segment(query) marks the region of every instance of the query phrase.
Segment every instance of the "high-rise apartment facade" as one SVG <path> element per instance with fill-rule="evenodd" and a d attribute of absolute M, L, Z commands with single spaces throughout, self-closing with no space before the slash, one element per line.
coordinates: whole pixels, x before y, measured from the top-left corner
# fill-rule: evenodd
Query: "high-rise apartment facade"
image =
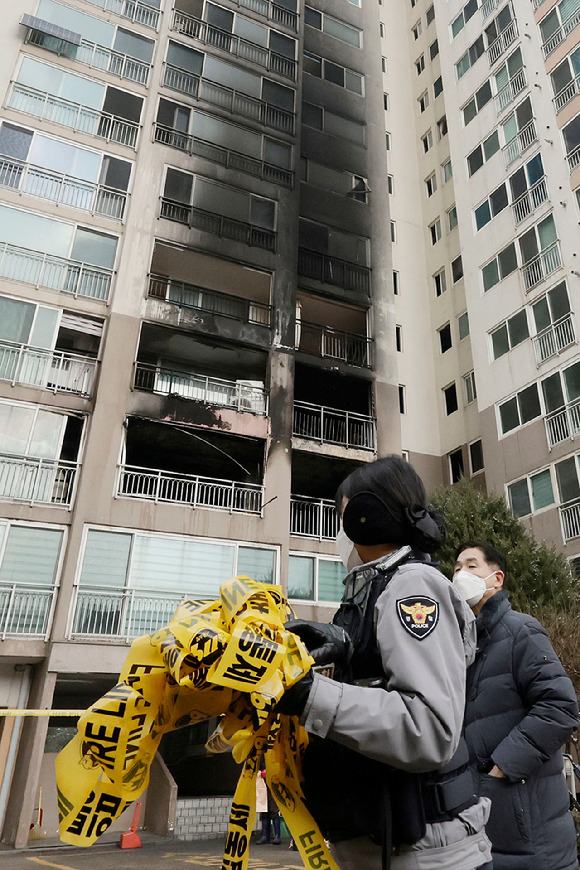
<path fill-rule="evenodd" d="M 335 487 L 356 464 L 402 449 L 431 487 L 469 475 L 479 484 L 505 493 L 515 510 L 572 558 L 580 529 L 576 456 L 577 402 L 574 240 L 578 225 L 576 132 L 575 7 L 517 0 L 508 3 L 334 0 L 240 0 L 18 0 L 5 13 L 0 62 L 0 269 L 0 707 L 82 707 L 114 683 L 132 638 L 166 623 L 182 597 L 214 598 L 221 582 L 238 572 L 282 585 L 301 614 L 326 619 L 341 593 L 341 566 L 333 548 Z M 48 763 L 65 719 L 0 723 L 0 823 L 6 843 L 24 845 L 39 782 L 52 786 Z"/>

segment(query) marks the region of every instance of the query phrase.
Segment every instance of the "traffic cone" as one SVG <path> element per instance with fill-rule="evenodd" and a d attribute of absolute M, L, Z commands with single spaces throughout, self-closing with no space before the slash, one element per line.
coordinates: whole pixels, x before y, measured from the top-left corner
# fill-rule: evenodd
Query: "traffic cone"
<path fill-rule="evenodd" d="M 142 804 L 141 802 L 137 802 L 135 808 L 132 824 L 129 832 L 122 833 L 120 837 L 119 847 L 122 849 L 129 849 L 140 848 L 142 844 L 140 837 L 136 832 Z"/>

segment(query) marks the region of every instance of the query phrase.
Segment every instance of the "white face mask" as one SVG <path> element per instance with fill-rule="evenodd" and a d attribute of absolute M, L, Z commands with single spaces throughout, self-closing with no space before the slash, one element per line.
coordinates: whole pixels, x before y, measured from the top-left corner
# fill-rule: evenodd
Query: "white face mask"
<path fill-rule="evenodd" d="M 468 605 L 472 607 L 479 603 L 488 589 L 486 581 L 489 577 L 494 576 L 495 572 L 489 575 L 484 579 L 465 569 L 461 569 L 454 575 L 452 583 L 458 593 Z"/>
<path fill-rule="evenodd" d="M 362 565 L 363 563 L 356 549 L 354 544 L 348 537 L 341 526 L 336 537 L 336 549 L 345 568 L 350 572 L 356 567 Z"/>

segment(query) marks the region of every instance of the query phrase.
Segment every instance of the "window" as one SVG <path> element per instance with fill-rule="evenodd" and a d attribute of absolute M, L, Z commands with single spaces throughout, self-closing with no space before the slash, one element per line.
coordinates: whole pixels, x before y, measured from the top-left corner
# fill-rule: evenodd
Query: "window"
<path fill-rule="evenodd" d="M 438 330 L 440 345 L 440 349 L 442 354 L 448 351 L 452 346 L 452 342 L 451 327 L 449 322 L 442 327 Z"/>
<path fill-rule="evenodd" d="M 294 553 L 289 555 L 288 572 L 288 599 L 335 603 L 341 601 L 344 590 L 342 582 L 345 572 L 341 560 L 315 555 Z"/>
<path fill-rule="evenodd" d="M 460 341 L 464 339 L 469 336 L 469 321 L 468 314 L 469 313 L 465 312 L 458 316 L 458 332 Z"/>
<path fill-rule="evenodd" d="M 439 53 L 438 39 L 436 39 L 430 44 L 429 49 L 430 60 L 433 61 Z"/>
<path fill-rule="evenodd" d="M 452 484 L 459 482 L 459 481 L 464 474 L 464 467 L 463 452 L 461 448 L 452 452 L 448 456 L 449 460 L 450 478 Z"/>
<path fill-rule="evenodd" d="M 422 33 L 422 29 L 421 20 L 419 19 L 416 23 L 411 29 L 412 35 L 413 33 L 414 40 L 417 40 L 421 34 Z"/>
<path fill-rule="evenodd" d="M 560 110 L 566 103 L 570 101 L 577 91 L 577 87 L 575 82 L 576 78 L 580 73 L 580 47 L 576 47 L 574 51 L 556 66 L 550 74 L 553 92 L 556 99 L 555 100 L 556 109 Z"/>
<path fill-rule="evenodd" d="M 429 105 L 429 93 L 426 89 L 419 98 L 418 101 L 420 108 L 420 112 L 423 113 Z"/>
<path fill-rule="evenodd" d="M 496 95 L 496 99 L 498 111 L 502 111 L 514 101 L 526 85 L 526 79 L 523 70 L 523 61 L 521 49 L 518 47 L 497 70 L 494 75 Z"/>
<path fill-rule="evenodd" d="M 396 347 L 397 352 L 402 352 L 403 348 L 402 327 L 401 325 L 396 325 L 395 329 Z"/>
<path fill-rule="evenodd" d="M 536 301 L 531 305 L 536 334 L 538 337 L 536 341 L 536 358 L 538 362 L 542 362 L 560 352 L 575 341 L 575 332 L 570 315 L 570 303 L 565 282 L 561 282 Z"/>
<path fill-rule="evenodd" d="M 540 416 L 541 416 L 541 409 L 537 383 L 535 383 L 519 392 L 515 396 L 499 405 L 500 427 L 502 434 L 506 434 Z"/>
<path fill-rule="evenodd" d="M 64 534 L 62 529 L 3 520 L 0 523 L 0 583 L 21 584 L 27 587 L 32 585 L 36 588 L 49 589 L 55 585 L 59 569 L 59 562 Z M 22 608 L 23 614 L 17 618 L 21 631 L 28 631 L 36 617 L 26 614 L 26 608 Z M 44 621 L 48 615 L 47 611 L 41 614 L 43 620 L 37 633 L 44 634 L 46 629 Z"/>
<path fill-rule="evenodd" d="M 441 165 L 443 181 L 444 184 L 451 179 L 453 174 L 451 161 L 452 160 L 448 159 Z"/>
<path fill-rule="evenodd" d="M 523 152 L 537 137 L 533 121 L 533 115 L 531 101 L 528 96 L 501 124 L 502 135 L 506 144 L 506 161 L 508 165 L 521 156 Z M 525 129 L 525 136 L 522 134 Z"/>
<path fill-rule="evenodd" d="M 478 38 L 469 48 L 455 65 L 458 79 L 461 79 L 465 74 L 474 64 L 485 51 L 483 36 L 481 34 Z"/>
<path fill-rule="evenodd" d="M 406 389 L 404 385 L 399 385 L 398 388 L 399 408 L 400 414 L 406 414 Z"/>
<path fill-rule="evenodd" d="M 514 216 L 519 224 L 532 212 L 533 208 L 538 206 L 547 199 L 547 191 L 545 186 L 537 186 L 539 181 L 544 177 L 544 172 L 541 154 L 539 152 L 491 193 L 489 197 L 474 210 L 476 229 L 480 229 L 488 223 L 509 204 L 514 205 Z M 533 194 L 529 194 L 530 188 L 534 188 Z"/>
<path fill-rule="evenodd" d="M 456 18 L 452 21 L 451 26 L 452 40 L 461 32 L 467 22 L 476 12 L 479 4 L 477 0 L 471 0 L 464 7 Z"/>
<path fill-rule="evenodd" d="M 507 490 L 510 507 L 516 516 L 524 516 L 555 503 L 550 469 L 548 468 L 508 485 Z"/>
<path fill-rule="evenodd" d="M 362 48 L 362 31 L 338 19 L 305 5 L 304 14 L 304 20 L 306 24 L 356 48 Z"/>
<path fill-rule="evenodd" d="M 498 359 L 510 350 L 525 340 L 529 337 L 529 331 L 526 308 L 524 308 L 508 319 L 495 329 L 491 333 L 492 350 L 494 359 Z"/>
<path fill-rule="evenodd" d="M 310 184 L 329 191 L 338 195 L 346 196 L 357 201 L 367 203 L 368 186 L 366 177 L 356 175 L 327 166 L 306 158 L 302 158 L 301 165 L 301 180 Z"/>
<path fill-rule="evenodd" d="M 441 239 L 441 223 L 438 217 L 433 223 L 429 225 L 429 229 L 431 241 L 431 244 L 434 245 Z"/>
<path fill-rule="evenodd" d="M 448 132 L 447 120 L 445 115 L 437 121 L 438 140 L 441 140 Z"/>
<path fill-rule="evenodd" d="M 390 232 L 391 240 L 394 244 L 396 241 L 396 222 L 392 220 L 390 222 Z"/>
<path fill-rule="evenodd" d="M 498 130 L 496 130 L 491 134 L 468 155 L 467 159 L 469 176 L 471 176 L 500 149 Z"/>
<path fill-rule="evenodd" d="M 387 178 L 387 186 L 388 192 L 390 195 L 394 195 L 394 176 L 388 173 Z"/>
<path fill-rule="evenodd" d="M 366 125 L 353 119 L 333 113 L 323 107 L 307 102 L 302 103 L 302 120 L 303 124 L 325 132 L 334 136 L 352 141 L 364 146 L 366 130 Z"/>
<path fill-rule="evenodd" d="M 434 97 L 437 98 L 443 91 L 443 84 L 442 77 L 440 76 L 433 82 Z"/>
<path fill-rule="evenodd" d="M 504 53 L 506 49 L 514 40 L 517 35 L 517 30 L 513 21 L 511 3 L 507 2 L 503 7 L 498 14 L 485 29 L 485 33 L 488 49 L 493 47 L 493 51 L 490 52 L 490 62 L 494 62 Z"/>
<path fill-rule="evenodd" d="M 393 278 L 393 294 L 397 296 L 400 292 L 399 276 L 399 272 L 394 270 L 392 274 Z"/>
<path fill-rule="evenodd" d="M 445 412 L 448 417 L 450 415 L 458 410 L 458 403 L 456 385 L 457 384 L 453 383 L 443 389 L 445 408 Z"/>
<path fill-rule="evenodd" d="M 482 268 L 482 274 L 484 290 L 486 292 L 510 274 L 517 270 L 518 264 L 515 243 L 512 242 L 507 246 L 491 261 Z"/>
<path fill-rule="evenodd" d="M 415 66 L 417 75 L 419 75 L 424 71 L 425 67 L 425 61 L 423 53 L 415 62 Z"/>
<path fill-rule="evenodd" d="M 443 269 L 432 276 L 433 278 L 436 292 L 436 296 L 439 297 L 446 291 L 446 276 L 445 269 Z"/>
<path fill-rule="evenodd" d="M 454 284 L 458 282 L 463 276 L 463 271 L 462 258 L 460 254 L 456 259 L 452 261 L 451 265 L 453 282 Z"/>
<path fill-rule="evenodd" d="M 580 399 L 580 362 L 577 362 L 545 378 L 541 382 L 542 395 L 547 415 L 561 410 L 570 405 L 575 409 Z M 548 441 L 549 447 L 575 436 L 579 428 L 573 414 L 569 421 L 568 415 L 561 415 L 555 426 L 551 424 L 548 428 Z"/>
<path fill-rule="evenodd" d="M 423 147 L 424 152 L 426 153 L 432 148 L 433 144 L 433 139 L 432 132 L 430 129 L 421 139 Z"/>
<path fill-rule="evenodd" d="M 481 110 L 492 98 L 492 92 L 489 80 L 487 80 L 478 90 L 475 94 L 462 109 L 463 122 L 466 127 L 476 116 Z"/>
<path fill-rule="evenodd" d="M 358 73 L 326 59 L 310 53 L 304 52 L 304 72 L 323 79 L 339 86 L 359 95 L 363 94 L 364 77 Z"/>
<path fill-rule="evenodd" d="M 369 240 L 364 237 L 305 219 L 299 218 L 299 245 L 304 248 L 366 267 L 369 266 Z M 325 279 L 329 282 L 338 280 L 337 276 L 327 275 Z"/>
<path fill-rule="evenodd" d="M 431 5 L 427 10 L 425 15 L 427 28 L 431 23 L 432 23 L 435 18 L 435 12 L 434 5 Z"/>
<path fill-rule="evenodd" d="M 474 371 L 472 371 L 463 376 L 464 398 L 466 405 L 473 403 L 477 397 Z"/>
<path fill-rule="evenodd" d="M 217 183 L 207 178 L 168 168 L 164 189 L 164 198 L 170 200 L 228 218 L 244 221 L 250 225 L 274 231 L 276 223 L 276 204 L 274 200 L 259 197 L 241 190 Z"/>
<path fill-rule="evenodd" d="M 428 177 L 425 181 L 427 192 L 427 196 L 430 197 L 434 194 L 437 189 L 437 185 L 436 174 L 434 173 Z"/>
<path fill-rule="evenodd" d="M 390 132 L 385 132 L 385 140 L 386 150 L 390 152 L 392 144 L 391 136 Z"/>
<path fill-rule="evenodd" d="M 484 463 L 482 442 L 480 439 L 473 442 L 469 445 L 469 451 L 471 474 L 472 476 L 484 469 Z"/>
<path fill-rule="evenodd" d="M 452 231 L 458 224 L 457 212 L 455 204 L 447 212 L 447 218 L 449 231 Z"/>

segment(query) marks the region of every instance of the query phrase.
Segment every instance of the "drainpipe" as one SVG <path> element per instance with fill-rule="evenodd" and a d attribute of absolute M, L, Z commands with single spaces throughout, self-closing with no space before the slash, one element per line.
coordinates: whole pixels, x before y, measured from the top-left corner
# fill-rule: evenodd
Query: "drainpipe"
<path fill-rule="evenodd" d="M 10 788 L 15 765 L 20 736 L 23 723 L 23 717 L 17 717 L 15 722 L 10 741 L 6 759 L 6 763 L 0 791 L 0 832 L 2 831 L 7 807 Z M 22 678 L 18 696 L 17 705 L 17 709 L 23 709 L 27 705 L 32 679 L 32 665 L 16 665 L 14 671 L 22 671 Z"/>

